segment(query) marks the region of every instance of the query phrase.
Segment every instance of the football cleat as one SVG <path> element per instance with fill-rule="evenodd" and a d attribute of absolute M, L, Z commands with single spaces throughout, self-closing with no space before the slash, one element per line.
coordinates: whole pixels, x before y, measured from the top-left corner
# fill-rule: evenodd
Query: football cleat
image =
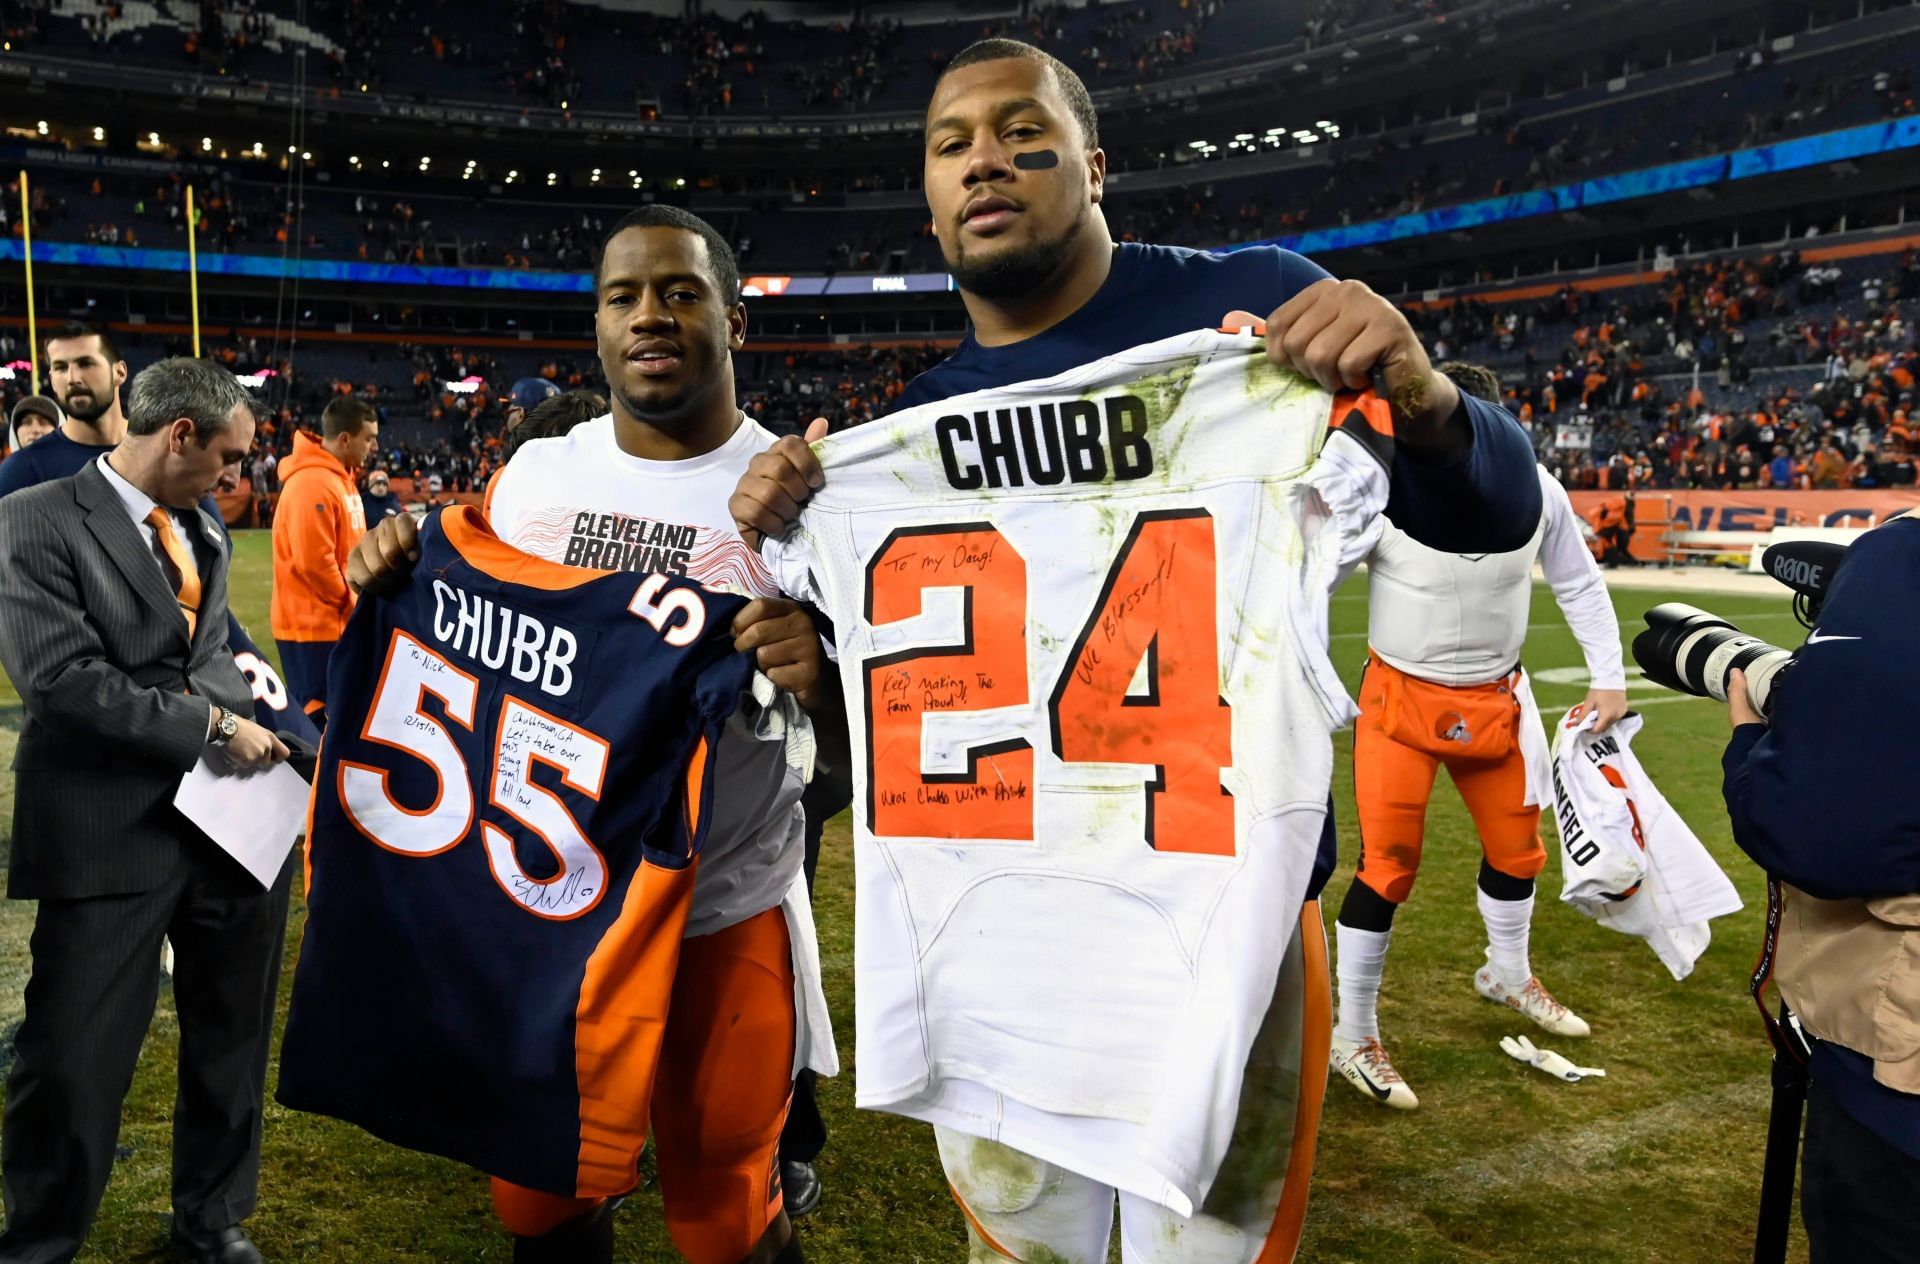
<path fill-rule="evenodd" d="M 1555 999 L 1544 987 L 1536 976 L 1530 978 L 1524 988 L 1514 990 L 1496 979 L 1489 968 L 1483 966 L 1474 976 L 1474 989 L 1483 998 L 1515 1010 L 1549 1033 L 1567 1037 L 1586 1037 L 1590 1035 L 1590 1025 Z"/>
<path fill-rule="evenodd" d="M 1411 1110 L 1418 1106 L 1418 1098 L 1391 1064 L 1377 1036 L 1355 1041 L 1335 1036 L 1332 1041 L 1330 1062 L 1332 1066 L 1361 1092 L 1375 1102 L 1394 1109 Z"/>

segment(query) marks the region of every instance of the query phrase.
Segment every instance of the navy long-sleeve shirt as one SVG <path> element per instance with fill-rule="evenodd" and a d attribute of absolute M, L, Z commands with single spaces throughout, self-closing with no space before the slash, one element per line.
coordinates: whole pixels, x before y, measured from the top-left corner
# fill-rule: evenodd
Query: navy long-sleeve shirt
<path fill-rule="evenodd" d="M 1815 628 L 1774 698 L 1771 723 L 1737 727 L 1723 755 L 1723 790 L 1736 844 L 1771 875 L 1820 899 L 1869 899 L 1920 893 L 1920 798 L 1912 783 L 1920 762 L 1920 735 L 1913 718 L 1920 701 L 1920 657 L 1912 649 L 1920 620 L 1920 521 L 1898 519 L 1866 534 L 1850 547 Z M 1811 1072 L 1850 1116 L 1908 1155 L 1920 1158 L 1920 1096 L 1898 1092 L 1874 1080 L 1872 1061 L 1853 1050 L 1816 1040 Z"/>
<path fill-rule="evenodd" d="M 1256 247 L 1221 256 L 1179 247 L 1122 244 L 1116 247 L 1107 280 L 1081 308 L 1045 331 L 1014 343 L 988 348 L 969 335 L 951 357 L 914 379 L 893 405 L 898 410 L 979 391 L 1050 377 L 1137 346 L 1221 324 L 1226 315 L 1241 310 L 1263 319 L 1299 292 L 1330 274 L 1299 254 L 1276 247 Z M 1445 458 L 1401 447 L 1389 469 L 1388 518 L 1415 539 L 1443 552 L 1508 552 L 1525 546 L 1537 529 L 1543 509 L 1531 442 L 1502 408 L 1461 395 L 1470 435 L 1464 449 Z M 1309 886 L 1309 899 L 1319 896 L 1337 861 L 1331 802 Z"/>
<path fill-rule="evenodd" d="M 1738 727 L 1723 755 L 1724 793 L 1736 843 L 1768 873 L 1821 899 L 1868 899 L 1920 893 L 1920 794 L 1915 794 L 1914 775 L 1920 767 L 1920 732 L 1913 717 L 1920 708 L 1920 656 L 1914 653 L 1916 630 L 1920 630 L 1920 521 L 1898 520 L 1865 534 L 1849 548 L 1815 629 L 1774 698 L 1771 724 Z"/>

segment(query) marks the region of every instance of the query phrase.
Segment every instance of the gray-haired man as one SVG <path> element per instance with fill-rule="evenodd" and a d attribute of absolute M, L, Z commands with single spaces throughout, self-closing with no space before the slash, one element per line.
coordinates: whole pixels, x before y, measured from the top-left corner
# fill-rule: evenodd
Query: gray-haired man
<path fill-rule="evenodd" d="M 119 1114 L 156 1001 L 162 936 L 176 949 L 174 992 L 181 1033 L 173 1167 L 174 1243 L 189 1259 L 217 1264 L 247 1264 L 262 1258 L 239 1225 L 255 1205 L 265 1065 L 288 897 L 288 871 L 267 891 L 170 806 L 180 777 L 202 758 L 229 774 L 257 770 L 287 757 L 285 745 L 252 720 L 252 691 L 226 647 L 228 555 L 224 536 L 197 503 L 213 489 L 235 487 L 256 426 L 250 398 L 232 375 L 206 360 L 169 359 L 142 371 L 129 391 L 126 437 L 75 475 L 0 499 L 0 659 L 25 702 L 7 894 L 39 901 L 25 1011 L 0 1123 L 0 1182 L 6 1209 L 0 1263 L 49 1264 L 74 1258 L 92 1225 L 112 1164 Z"/>

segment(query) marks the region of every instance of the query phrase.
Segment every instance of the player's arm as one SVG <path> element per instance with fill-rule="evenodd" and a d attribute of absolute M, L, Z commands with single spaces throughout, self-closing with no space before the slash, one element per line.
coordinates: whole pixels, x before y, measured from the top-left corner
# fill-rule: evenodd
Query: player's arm
<path fill-rule="evenodd" d="M 349 554 L 346 571 L 346 582 L 356 592 L 364 595 L 389 596 L 405 587 L 420 556 L 417 525 L 411 514 L 404 511 L 382 521 L 365 533 Z"/>
<path fill-rule="evenodd" d="M 1307 286 L 1270 314 L 1266 323 L 1267 352 L 1274 363 L 1297 370 L 1334 392 L 1366 390 L 1379 378 L 1379 388 L 1391 404 L 1396 458 L 1389 469 L 1386 514 L 1415 540 L 1446 552 L 1507 552 L 1523 547 L 1537 528 L 1540 505 L 1533 450 L 1523 431 L 1502 409 L 1464 395 L 1448 378 L 1435 372 L 1423 346 L 1402 312 L 1362 283 L 1325 278 Z"/>
<path fill-rule="evenodd" d="M 786 435 L 772 446 L 752 459 L 729 501 L 729 511 L 741 536 L 751 549 L 759 550 L 763 539 L 783 535 L 814 491 L 824 485 L 824 472 L 810 445 L 827 436 L 828 422 L 818 417 L 807 428 L 804 439 Z"/>
<path fill-rule="evenodd" d="M 810 713 L 835 708 L 844 716 L 838 674 L 829 669 L 819 633 L 807 609 L 787 598 L 756 598 L 736 615 L 732 626 L 737 650 L 754 654 L 756 666 L 776 685 L 793 694 Z"/>
<path fill-rule="evenodd" d="M 1565 489 L 1536 465 L 1542 492 L 1544 527 L 1540 556 L 1543 573 L 1582 651 L 1590 678 L 1589 693 L 1574 712 L 1576 719 L 1592 709 L 1600 714 L 1595 732 L 1604 732 L 1626 714 L 1627 704 L 1622 646 L 1615 614 L 1601 571 L 1581 535 L 1579 523 Z"/>

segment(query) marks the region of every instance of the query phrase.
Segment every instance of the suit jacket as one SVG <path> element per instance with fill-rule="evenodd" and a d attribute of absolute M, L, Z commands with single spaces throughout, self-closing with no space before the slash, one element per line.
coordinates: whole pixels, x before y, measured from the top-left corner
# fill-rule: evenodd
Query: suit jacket
<path fill-rule="evenodd" d="M 215 555 L 202 565 L 202 600 L 193 637 L 155 556 L 97 464 L 73 476 L 0 499 L 0 659 L 23 699 L 26 717 L 15 761 L 17 784 L 9 874 L 11 898 L 70 898 L 139 892 L 159 886 L 182 867 L 209 858 L 213 846 L 170 805 L 179 781 L 206 747 L 210 702 L 249 716 L 252 691 L 226 647 L 228 547 L 223 532 L 200 510 L 196 556 Z"/>

